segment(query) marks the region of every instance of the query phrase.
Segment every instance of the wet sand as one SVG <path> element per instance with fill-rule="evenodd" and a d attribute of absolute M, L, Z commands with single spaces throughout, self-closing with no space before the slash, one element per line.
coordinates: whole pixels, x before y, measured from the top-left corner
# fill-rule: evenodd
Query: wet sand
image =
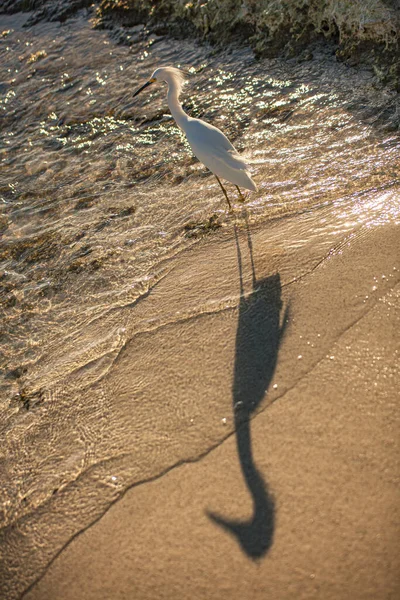
<path fill-rule="evenodd" d="M 154 411 L 161 403 L 167 406 L 173 389 L 182 406 L 181 422 L 192 416 L 184 439 L 190 444 L 190 429 L 209 423 L 209 442 L 216 427 L 228 427 L 234 419 L 237 430 L 202 455 L 183 460 L 151 480 L 131 487 L 97 522 L 67 544 L 24 598 L 30 600 L 67 599 L 252 598 L 395 599 L 400 592 L 398 459 L 399 433 L 397 402 L 399 360 L 400 288 L 398 281 L 399 234 L 395 226 L 372 229 L 330 255 L 302 278 L 282 286 L 274 268 L 268 228 L 259 228 L 248 236 L 245 230 L 227 232 L 218 239 L 189 251 L 148 299 L 142 310 L 153 311 L 152 303 L 168 302 L 179 281 L 197 265 L 196 275 L 187 286 L 194 298 L 208 277 L 214 295 L 236 294 L 242 279 L 244 295 L 230 316 L 224 311 L 202 316 L 175 324 L 168 350 L 165 354 L 162 334 L 151 337 L 154 362 L 147 367 L 153 373 L 162 366 L 163 374 L 154 390 Z M 264 355 L 263 381 L 268 389 L 266 401 L 260 402 L 256 379 L 260 367 L 254 351 Z M 136 348 L 126 348 L 120 373 L 130 379 L 128 366 L 137 356 Z M 259 331 L 268 331 L 275 350 L 267 354 Z M 381 281 L 372 293 L 366 272 L 378 275 Z M 298 357 L 304 335 L 309 342 L 309 356 Z M 251 321 L 258 323 L 245 342 L 242 331 L 251 327 Z M 250 249 L 253 253 L 256 281 L 252 281 Z M 221 265 L 223 276 L 210 277 Z M 220 398 L 217 412 L 212 404 L 215 397 Z M 196 414 L 188 408 L 194 402 Z"/>

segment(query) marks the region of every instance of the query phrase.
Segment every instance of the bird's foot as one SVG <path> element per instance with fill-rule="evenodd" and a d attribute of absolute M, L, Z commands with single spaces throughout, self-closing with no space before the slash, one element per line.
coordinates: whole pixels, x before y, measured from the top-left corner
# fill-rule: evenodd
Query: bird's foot
<path fill-rule="evenodd" d="M 237 188 L 239 199 L 238 197 L 239 202 L 244 203 L 248 196 L 243 194 L 238 186 L 234 186 Z"/>
<path fill-rule="evenodd" d="M 231 205 L 228 209 L 226 214 L 231 216 L 235 216 L 240 215 L 243 209 L 243 206 Z"/>

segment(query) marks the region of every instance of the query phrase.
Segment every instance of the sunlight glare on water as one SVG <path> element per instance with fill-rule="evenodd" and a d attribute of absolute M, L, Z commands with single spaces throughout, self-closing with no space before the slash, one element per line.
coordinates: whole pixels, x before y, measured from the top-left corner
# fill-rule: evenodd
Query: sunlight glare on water
<path fill-rule="evenodd" d="M 159 264 L 194 242 L 183 234 L 187 220 L 200 221 L 215 212 L 226 225 L 225 207 L 213 177 L 191 156 L 188 144 L 170 117 L 162 85 L 133 102 L 132 91 L 158 64 L 176 64 L 187 69 L 189 82 L 182 96 L 184 107 L 192 116 L 202 117 L 220 127 L 248 158 L 260 191 L 248 198 L 253 223 L 308 213 L 311 238 L 324 249 L 323 232 L 339 236 L 350 227 L 398 219 L 398 207 L 391 192 L 398 184 L 399 148 L 397 134 L 383 136 L 372 126 L 348 109 L 350 89 L 345 73 L 333 64 L 323 66 L 335 74 L 328 78 L 321 66 L 255 61 L 250 52 L 242 49 L 217 57 L 207 48 L 161 38 L 156 44 L 144 41 L 129 49 L 114 44 L 104 32 L 92 32 L 84 21 L 76 20 L 57 30 L 55 25 L 43 24 L 27 30 L 10 28 L 2 48 L 2 107 L 4 123 L 2 157 L 5 167 L 0 178 L 3 208 L 2 282 L 7 296 L 4 309 L 6 373 L 22 367 L 28 356 L 31 370 L 54 338 L 52 323 L 57 322 L 68 337 L 68 324 L 61 316 L 73 312 L 78 326 L 83 326 L 87 309 L 100 315 L 105 305 L 115 308 L 138 298 L 157 276 Z M 318 220 L 321 209 L 327 214 L 322 231 Z M 26 326 L 32 334 L 37 341 L 33 344 L 26 339 Z M 16 388 L 12 378 L 4 381 L 5 388 Z M 93 341 L 82 339 L 82 346 L 93 346 Z M 45 318 L 41 307 L 47 306 Z"/>

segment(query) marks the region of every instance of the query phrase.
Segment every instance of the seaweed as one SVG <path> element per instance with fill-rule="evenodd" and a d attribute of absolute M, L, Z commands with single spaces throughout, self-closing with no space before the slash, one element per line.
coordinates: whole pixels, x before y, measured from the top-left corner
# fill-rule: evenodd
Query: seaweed
<path fill-rule="evenodd" d="M 209 218 L 204 221 L 191 221 L 184 225 L 184 233 L 185 237 L 192 238 L 197 238 L 210 233 L 222 227 L 219 217 L 215 212 Z"/>

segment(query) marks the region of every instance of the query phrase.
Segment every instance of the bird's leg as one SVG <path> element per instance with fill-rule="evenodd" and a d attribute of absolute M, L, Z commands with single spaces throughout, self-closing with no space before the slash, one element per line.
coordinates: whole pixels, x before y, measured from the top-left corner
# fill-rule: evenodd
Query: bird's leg
<path fill-rule="evenodd" d="M 221 188 L 228 203 L 229 209 L 231 212 L 232 210 L 232 206 L 229 199 L 226 191 L 217 175 L 215 175 L 216 178 Z"/>
<path fill-rule="evenodd" d="M 235 187 L 237 188 L 241 203 L 242 202 L 246 201 L 245 200 L 245 198 L 242 193 L 239 187 L 236 185 Z"/>

